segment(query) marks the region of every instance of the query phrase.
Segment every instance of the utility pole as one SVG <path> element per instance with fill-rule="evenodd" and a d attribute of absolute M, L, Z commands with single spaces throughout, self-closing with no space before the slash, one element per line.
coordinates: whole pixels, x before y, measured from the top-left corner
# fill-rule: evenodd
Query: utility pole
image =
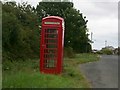
<path fill-rule="evenodd" d="M 107 40 L 105 40 L 105 48 L 107 45 Z"/>
<path fill-rule="evenodd" d="M 92 48 L 93 39 L 92 41 L 93 32 L 91 32 L 91 46 Z"/>

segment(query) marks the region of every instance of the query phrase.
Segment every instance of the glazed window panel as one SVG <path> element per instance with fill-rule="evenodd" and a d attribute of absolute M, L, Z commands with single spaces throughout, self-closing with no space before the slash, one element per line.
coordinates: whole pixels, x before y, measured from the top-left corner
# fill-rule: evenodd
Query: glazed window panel
<path fill-rule="evenodd" d="M 57 43 L 57 39 L 45 39 L 45 43 Z"/>
<path fill-rule="evenodd" d="M 47 68 L 55 68 L 56 66 L 56 60 L 54 59 L 49 59 L 51 60 L 47 59 L 43 61 L 46 61 L 44 63 L 44 67 Z"/>
<path fill-rule="evenodd" d="M 55 44 L 46 44 L 46 48 L 57 48 L 57 45 Z"/>
<path fill-rule="evenodd" d="M 45 33 L 52 33 L 57 34 L 59 32 L 55 29 L 45 29 Z"/>

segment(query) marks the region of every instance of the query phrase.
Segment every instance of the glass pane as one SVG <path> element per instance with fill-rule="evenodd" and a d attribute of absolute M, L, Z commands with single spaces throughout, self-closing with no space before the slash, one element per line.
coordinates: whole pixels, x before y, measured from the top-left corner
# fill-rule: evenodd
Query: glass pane
<path fill-rule="evenodd" d="M 44 38 L 45 42 L 45 47 L 46 45 L 45 49 L 46 48 L 44 51 L 44 67 L 47 68 L 55 68 L 56 67 L 57 55 L 57 47 L 58 43 L 57 45 L 58 41 L 57 43 L 58 38 L 57 40 L 58 36 L 58 30 L 54 29 L 45 29 L 45 40 Z"/>
<path fill-rule="evenodd" d="M 56 63 L 54 59 L 49 59 L 51 60 L 43 60 L 45 61 L 44 64 L 45 62 L 44 67 L 47 68 L 55 68 L 56 66 L 55 67 Z"/>
<path fill-rule="evenodd" d="M 45 43 L 57 43 L 57 40 L 55 39 L 45 39 Z"/>
<path fill-rule="evenodd" d="M 54 53 L 52 54 L 56 53 L 56 50 L 52 49 L 54 50 L 45 49 L 44 52 L 45 53 Z"/>
<path fill-rule="evenodd" d="M 58 31 L 55 29 L 45 29 L 45 33 L 56 33 L 57 35 Z"/>
<path fill-rule="evenodd" d="M 57 34 L 45 34 L 45 38 L 57 38 Z"/>
<path fill-rule="evenodd" d="M 57 45 L 55 44 L 46 44 L 46 48 L 57 48 Z"/>

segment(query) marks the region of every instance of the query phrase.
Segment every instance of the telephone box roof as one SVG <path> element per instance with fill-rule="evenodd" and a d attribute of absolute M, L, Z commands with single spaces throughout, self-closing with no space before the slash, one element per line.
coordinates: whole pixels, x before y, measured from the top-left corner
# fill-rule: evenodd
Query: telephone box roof
<path fill-rule="evenodd" d="M 43 18 L 43 20 L 51 18 L 58 19 L 63 21 L 64 19 L 58 16 L 50 16 Z"/>

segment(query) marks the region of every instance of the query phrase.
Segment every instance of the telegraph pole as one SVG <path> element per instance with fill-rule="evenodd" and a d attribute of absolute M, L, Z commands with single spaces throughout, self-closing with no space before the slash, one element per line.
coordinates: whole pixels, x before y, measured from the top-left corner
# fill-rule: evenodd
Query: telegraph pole
<path fill-rule="evenodd" d="M 91 46 L 92 48 L 93 39 L 92 41 L 93 32 L 91 32 Z"/>
<path fill-rule="evenodd" d="M 105 40 L 105 48 L 107 45 L 107 40 Z"/>

